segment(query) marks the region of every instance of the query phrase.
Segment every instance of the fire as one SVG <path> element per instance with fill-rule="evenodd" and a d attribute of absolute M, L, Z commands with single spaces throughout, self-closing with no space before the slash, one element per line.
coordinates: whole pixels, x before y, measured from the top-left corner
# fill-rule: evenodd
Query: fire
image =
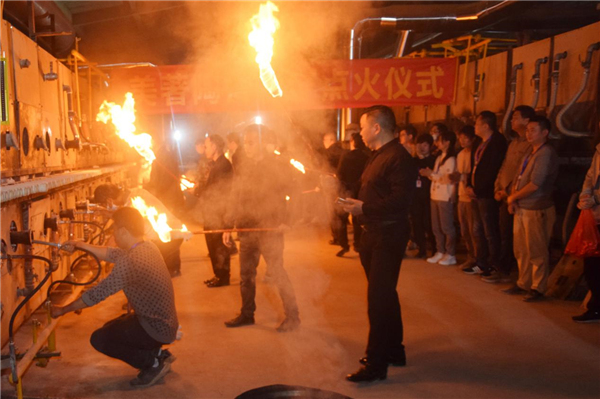
<path fill-rule="evenodd" d="M 281 155 L 281 152 L 277 151 L 279 150 L 274 150 L 274 154 L 277 155 Z"/>
<path fill-rule="evenodd" d="M 291 159 L 290 162 L 295 168 L 304 174 L 306 173 L 305 169 L 303 164 L 298 161 Z"/>
<path fill-rule="evenodd" d="M 195 184 L 189 180 L 187 178 L 185 175 L 182 175 L 180 181 L 180 185 L 181 191 L 184 191 L 188 189 L 194 188 Z"/>
<path fill-rule="evenodd" d="M 285 198 L 287 202 L 288 201 L 290 200 L 290 196 L 287 196 L 287 194 Z"/>
<path fill-rule="evenodd" d="M 278 7 L 268 0 L 265 4 L 261 4 L 258 13 L 251 18 L 251 22 L 253 29 L 248 36 L 249 43 L 257 52 L 255 60 L 259 67 L 261 80 L 264 86 L 273 97 L 282 97 L 282 92 L 271 64 L 271 60 L 273 55 L 273 48 L 274 42 L 273 35 L 280 25 L 278 19 L 272 14 L 279 11 Z"/>
<path fill-rule="evenodd" d="M 142 216 L 148 220 L 159 237 L 162 242 L 171 242 L 171 232 L 173 229 L 169 226 L 166 214 L 162 213 L 159 214 L 155 207 L 147 206 L 145 201 L 140 196 L 132 198 L 132 206 L 140 212 Z"/>
<path fill-rule="evenodd" d="M 132 93 L 128 92 L 125 99 L 123 106 L 110 102 L 104 101 L 100 108 L 95 121 L 106 123 L 111 120 L 116 130 L 116 134 L 138 152 L 150 165 L 156 158 L 152 148 L 152 137 L 146 133 L 135 134 L 136 128 L 134 123 L 136 119 L 134 110 L 135 102 Z"/>

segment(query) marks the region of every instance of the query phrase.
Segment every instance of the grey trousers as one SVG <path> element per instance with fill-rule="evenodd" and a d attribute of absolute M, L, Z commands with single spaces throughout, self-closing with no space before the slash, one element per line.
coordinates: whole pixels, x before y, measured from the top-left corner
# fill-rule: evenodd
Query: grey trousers
<path fill-rule="evenodd" d="M 453 203 L 444 201 L 431 200 L 431 211 L 432 227 L 436 240 L 437 252 L 450 255 L 455 257 L 456 236 L 456 232 L 454 224 L 454 214 Z"/>
<path fill-rule="evenodd" d="M 467 262 L 470 263 L 475 264 L 476 260 L 475 244 L 473 234 L 473 217 L 472 213 L 471 202 L 458 201 L 458 215 L 462 237 L 465 242 L 467 250 Z"/>

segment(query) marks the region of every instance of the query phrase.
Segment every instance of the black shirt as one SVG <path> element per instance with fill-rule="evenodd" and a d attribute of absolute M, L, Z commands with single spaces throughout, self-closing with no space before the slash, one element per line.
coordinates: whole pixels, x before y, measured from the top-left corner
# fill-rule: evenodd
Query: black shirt
<path fill-rule="evenodd" d="M 334 173 L 338 168 L 340 161 L 342 157 L 346 152 L 342 147 L 341 142 L 334 142 L 330 147 L 325 150 L 325 153 L 327 161 L 328 168 Z"/>
<path fill-rule="evenodd" d="M 406 222 L 415 187 L 418 172 L 415 161 L 404 147 L 396 140 L 392 140 L 373 153 L 362 175 L 358 199 L 364 202 L 362 209 L 363 213 L 359 219 L 362 224 L 374 224 L 393 221 Z"/>
<path fill-rule="evenodd" d="M 471 152 L 471 163 L 472 167 L 471 172 L 467 180 L 467 186 L 473 187 L 475 193 L 477 198 L 494 198 L 494 189 L 495 181 L 505 156 L 507 149 L 507 142 L 503 135 L 498 132 L 494 132 L 490 138 L 488 143 L 480 143 L 478 149 Z M 480 154 L 477 163 L 477 159 L 478 150 L 484 145 L 484 149 Z"/>
<path fill-rule="evenodd" d="M 430 200 L 430 193 L 431 181 L 429 178 L 418 175 L 417 178 L 416 185 L 415 200 Z M 436 158 L 432 153 L 430 155 L 424 158 L 415 157 L 417 168 L 419 170 L 428 168 L 433 170 L 435 163 Z"/>
<path fill-rule="evenodd" d="M 337 172 L 337 176 L 341 183 L 343 191 L 342 195 L 348 195 L 353 198 L 357 198 L 358 193 L 360 186 L 360 179 L 370 155 L 366 151 L 359 149 L 355 149 L 344 154 L 341 158 Z"/>
<path fill-rule="evenodd" d="M 233 169 L 231 164 L 223 154 L 211 166 L 206 184 L 202 194 L 202 206 L 204 222 L 204 227 L 208 229 L 225 228 L 224 222 L 229 198 L 230 200 L 233 177 Z"/>

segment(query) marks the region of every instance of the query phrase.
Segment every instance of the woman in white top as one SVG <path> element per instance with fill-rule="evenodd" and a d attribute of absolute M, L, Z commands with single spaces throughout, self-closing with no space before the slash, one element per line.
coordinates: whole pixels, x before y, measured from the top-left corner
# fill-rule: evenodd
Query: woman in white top
<path fill-rule="evenodd" d="M 456 170 L 456 153 L 455 148 L 456 140 L 456 136 L 453 132 L 445 131 L 440 133 L 439 137 L 436 144 L 441 153 L 437 158 L 434 166 L 434 170 L 428 169 L 421 170 L 420 174 L 427 177 L 432 181 L 431 188 L 431 207 L 432 227 L 436 240 L 437 251 L 433 257 L 426 259 L 430 263 L 438 263 L 444 265 L 454 265 L 457 263 L 455 255 L 456 239 L 456 232 L 454 224 L 454 207 L 456 192 L 456 184 L 452 181 L 451 176 Z"/>

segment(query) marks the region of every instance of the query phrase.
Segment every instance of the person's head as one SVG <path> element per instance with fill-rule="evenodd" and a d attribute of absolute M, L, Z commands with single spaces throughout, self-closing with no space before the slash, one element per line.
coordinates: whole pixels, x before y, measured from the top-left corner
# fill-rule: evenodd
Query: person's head
<path fill-rule="evenodd" d="M 367 146 L 372 149 L 376 150 L 386 143 L 393 139 L 396 126 L 395 116 L 391 108 L 381 105 L 376 105 L 365 110 L 360 119 L 361 135 Z"/>
<path fill-rule="evenodd" d="M 416 146 L 417 154 L 422 157 L 426 157 L 430 154 L 433 143 L 433 138 L 429 133 L 425 133 L 417 136 L 416 141 Z"/>
<path fill-rule="evenodd" d="M 244 149 L 246 156 L 250 159 L 258 159 L 262 156 L 263 150 L 263 144 L 261 134 L 262 126 L 254 124 L 247 127 L 244 131 L 243 137 Z"/>
<path fill-rule="evenodd" d="M 473 143 L 474 143 L 476 137 L 474 127 L 470 125 L 465 125 L 459 130 L 458 135 L 459 142 L 462 148 L 472 148 Z"/>
<path fill-rule="evenodd" d="M 102 184 L 95 188 L 94 193 L 93 202 L 100 205 L 112 207 L 114 204 L 121 205 L 125 202 L 123 196 L 124 191 L 115 184 Z"/>
<path fill-rule="evenodd" d="M 227 146 L 229 151 L 233 153 L 239 148 L 240 144 L 240 139 L 239 135 L 235 132 L 230 132 L 227 136 Z"/>
<path fill-rule="evenodd" d="M 336 136 L 334 133 L 328 132 L 323 135 L 323 144 L 326 149 L 330 148 L 332 145 L 336 143 L 337 139 L 336 140 Z"/>
<path fill-rule="evenodd" d="M 351 136 L 350 142 L 350 146 L 352 150 L 357 149 L 362 150 L 366 148 L 366 146 L 364 142 L 360 133 L 353 133 Z"/>
<path fill-rule="evenodd" d="M 440 165 L 444 164 L 447 159 L 453 156 L 455 156 L 456 152 L 455 148 L 456 140 L 456 136 L 454 132 L 449 131 L 441 132 L 437 142 L 437 146 L 442 152 L 445 156 L 440 163 Z"/>
<path fill-rule="evenodd" d="M 215 160 L 224 153 L 225 145 L 225 141 L 220 135 L 214 134 L 210 134 L 206 139 L 205 144 L 206 150 L 205 150 L 207 158 L 210 159 Z"/>
<path fill-rule="evenodd" d="M 496 115 L 490 111 L 482 111 L 478 116 L 475 123 L 475 134 L 483 138 L 488 138 L 495 130 L 496 132 L 497 120 Z"/>
<path fill-rule="evenodd" d="M 405 145 L 413 144 L 415 139 L 417 135 L 417 131 L 415 127 L 414 126 L 409 124 L 400 128 L 399 139 L 401 144 L 407 146 Z"/>
<path fill-rule="evenodd" d="M 529 119 L 526 130 L 526 137 L 529 143 L 531 143 L 533 147 L 539 146 L 545 143 L 547 139 L 551 129 L 551 122 L 547 118 L 543 116 L 536 115 Z"/>
<path fill-rule="evenodd" d="M 118 247 L 125 250 L 130 249 L 132 245 L 140 241 L 144 235 L 144 220 L 141 214 L 135 208 L 129 207 L 124 207 L 119 209 L 111 216 L 114 223 L 114 231 L 113 236 Z"/>
<path fill-rule="evenodd" d="M 527 125 L 531 118 L 535 116 L 535 111 L 532 107 L 525 105 L 520 105 L 515 107 L 512 113 L 511 120 L 511 128 L 516 132 L 522 137 L 524 137 Z"/>
<path fill-rule="evenodd" d="M 198 139 L 197 139 L 195 143 L 195 149 L 198 154 L 203 155 L 205 154 L 205 139 L 206 138 L 202 137 Z"/>
<path fill-rule="evenodd" d="M 430 129 L 430 134 L 434 140 L 434 144 L 438 142 L 437 141 L 439 137 L 443 132 L 447 132 L 449 131 L 446 125 L 441 123 L 435 123 Z"/>

